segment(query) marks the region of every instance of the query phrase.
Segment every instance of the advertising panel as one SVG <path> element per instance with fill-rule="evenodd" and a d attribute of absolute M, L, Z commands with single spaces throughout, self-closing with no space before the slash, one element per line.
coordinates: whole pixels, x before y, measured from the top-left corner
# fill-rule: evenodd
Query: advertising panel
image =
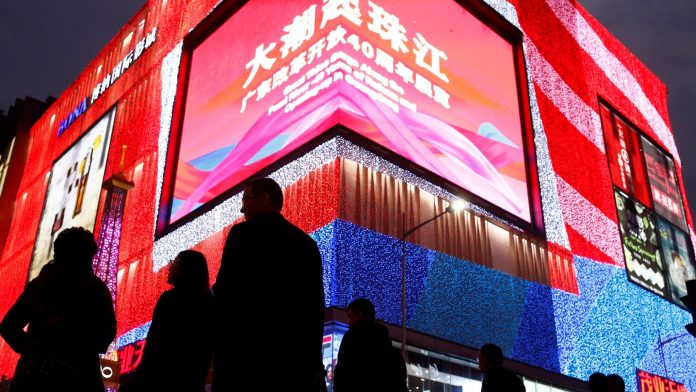
<path fill-rule="evenodd" d="M 114 117 L 115 109 L 113 109 L 92 126 L 89 130 L 54 163 L 52 167 L 43 210 L 36 239 L 31 265 L 29 271 L 29 281 L 37 276 L 43 266 L 53 257 L 53 242 L 57 234 L 62 230 L 69 227 L 78 226 L 93 230 L 96 218 Z"/>
<path fill-rule="evenodd" d="M 305 0 L 292 2 L 250 1 L 192 50 L 174 185 L 170 222 L 176 221 L 338 123 L 399 155 L 529 222 L 530 212 L 514 50 L 513 46 L 453 0 L 404 1 L 394 0 L 359 1 Z"/>
<path fill-rule="evenodd" d="M 676 303 L 680 303 L 680 297 L 687 296 L 686 281 L 696 279 L 696 270 L 694 267 L 694 261 L 689 252 L 690 243 L 687 234 L 678 229 L 664 220 L 657 218 L 663 257 L 665 263 L 671 297 Z"/>
<path fill-rule="evenodd" d="M 613 184 L 626 193 L 633 196 L 645 205 L 651 206 L 646 176 L 642 163 L 640 136 L 637 132 L 613 113 L 606 106 L 600 105 L 600 110 L 606 143 L 607 154 L 609 161 L 610 171 Z"/>
<path fill-rule="evenodd" d="M 630 280 L 660 295 L 665 296 L 667 290 L 662 259 L 658 243 L 658 230 L 654 219 L 651 213 L 646 207 L 624 195 L 618 191 L 614 191 L 619 221 L 619 227 L 622 240 L 627 271 Z"/>
<path fill-rule="evenodd" d="M 655 145 L 646 138 L 642 137 L 642 142 L 651 192 L 654 203 L 654 210 L 669 221 L 684 230 L 688 230 L 687 229 L 681 195 L 677 181 L 674 163 L 671 158 L 658 149 Z"/>

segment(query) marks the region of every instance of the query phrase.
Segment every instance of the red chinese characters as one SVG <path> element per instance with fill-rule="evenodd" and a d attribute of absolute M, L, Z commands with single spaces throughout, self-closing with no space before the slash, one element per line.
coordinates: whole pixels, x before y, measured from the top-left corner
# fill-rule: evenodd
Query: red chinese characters
<path fill-rule="evenodd" d="M 684 385 L 658 375 L 653 374 L 640 370 L 637 371 L 638 385 L 638 392 L 688 392 Z"/>

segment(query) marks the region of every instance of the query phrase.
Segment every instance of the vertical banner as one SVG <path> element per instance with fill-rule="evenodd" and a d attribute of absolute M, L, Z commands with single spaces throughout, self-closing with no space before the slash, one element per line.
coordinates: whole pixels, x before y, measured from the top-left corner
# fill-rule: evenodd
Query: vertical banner
<path fill-rule="evenodd" d="M 58 233 L 68 227 L 79 226 L 93 231 L 97 212 L 115 113 L 113 109 L 92 126 L 89 130 L 54 163 L 52 169 L 38 231 L 28 278 L 33 279 L 38 275 L 41 269 L 53 256 L 53 242 Z"/>
<path fill-rule="evenodd" d="M 611 174 L 613 184 L 645 205 L 650 206 L 650 199 L 648 191 L 646 175 L 642 163 L 640 138 L 637 132 L 604 106 L 600 104 L 600 110 Z"/>
<path fill-rule="evenodd" d="M 694 267 L 694 261 L 689 252 L 690 244 L 689 240 L 686 234 L 663 219 L 657 219 L 658 224 L 662 249 L 669 285 L 670 293 L 672 298 L 676 303 L 681 304 L 680 297 L 687 296 L 686 281 L 696 279 L 696 270 Z"/>
<path fill-rule="evenodd" d="M 674 164 L 671 158 L 658 149 L 652 142 L 642 136 L 642 143 L 651 192 L 654 203 L 654 210 L 673 224 L 686 231 L 687 229 L 681 195 L 677 181 L 676 173 Z"/>
<path fill-rule="evenodd" d="M 629 279 L 647 289 L 665 297 L 667 289 L 664 277 L 664 268 L 658 244 L 658 234 L 655 220 L 649 210 L 641 204 L 625 196 L 620 191 L 614 191 L 619 221 L 620 232 L 623 244 L 625 260 Z"/>

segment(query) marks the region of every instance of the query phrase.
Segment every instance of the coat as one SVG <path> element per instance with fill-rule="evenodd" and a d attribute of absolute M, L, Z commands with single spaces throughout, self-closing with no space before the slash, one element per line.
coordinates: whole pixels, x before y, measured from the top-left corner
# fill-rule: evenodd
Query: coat
<path fill-rule="evenodd" d="M 300 229 L 289 222 L 278 212 L 270 212 L 233 226 L 228 235 L 223 252 L 220 269 L 213 287 L 216 317 L 216 330 L 213 379 L 213 391 L 244 390 L 259 390 L 280 386 L 289 390 L 302 391 L 314 380 L 321 365 L 321 352 L 324 316 L 324 297 L 321 256 L 315 241 Z M 259 383 L 269 379 L 269 384 Z"/>
<path fill-rule="evenodd" d="M 386 327 L 373 321 L 360 321 L 345 334 L 341 342 L 334 374 L 334 392 L 406 392 L 406 380 L 407 372 L 405 363 L 398 349 L 392 346 Z"/>
<path fill-rule="evenodd" d="M 116 335 L 116 321 L 111 295 L 107 287 L 92 271 L 89 265 L 75 266 L 68 262 L 49 262 L 35 279 L 27 284 L 23 292 L 0 323 L 0 333 L 13 350 L 21 355 L 10 388 L 11 392 L 32 391 L 104 391 L 100 368 L 99 353 L 104 353 Z M 27 332 L 22 329 L 28 324 Z"/>
<path fill-rule="evenodd" d="M 212 321 L 212 296 L 210 292 L 196 292 L 176 287 L 161 294 L 155 307 L 142 358 L 136 377 L 137 388 L 144 391 L 159 390 L 189 392 L 203 392 L 211 362 L 213 341 L 210 332 Z"/>

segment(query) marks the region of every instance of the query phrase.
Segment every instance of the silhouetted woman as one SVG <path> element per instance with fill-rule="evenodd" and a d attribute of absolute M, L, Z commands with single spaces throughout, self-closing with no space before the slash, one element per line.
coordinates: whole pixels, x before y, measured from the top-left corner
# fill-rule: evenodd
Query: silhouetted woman
<path fill-rule="evenodd" d="M 10 387 L 10 392 L 35 391 L 104 391 L 98 354 L 106 351 L 116 334 L 116 322 L 111 295 L 107 287 L 92 271 L 92 261 L 97 249 L 92 233 L 80 227 L 73 227 L 60 232 L 54 243 L 54 259 L 43 267 L 39 275 L 27 284 L 23 292 L 0 323 L 0 333 L 13 350 L 21 355 Z M 22 330 L 28 324 L 27 331 Z"/>
<path fill-rule="evenodd" d="M 136 375 L 136 384 L 143 390 L 203 392 L 212 356 L 212 296 L 209 284 L 209 275 L 206 259 L 202 253 L 192 250 L 185 250 L 178 255 L 169 268 L 168 281 L 174 287 L 161 295 L 155 307 L 151 324 L 144 349 L 143 358 Z"/>

